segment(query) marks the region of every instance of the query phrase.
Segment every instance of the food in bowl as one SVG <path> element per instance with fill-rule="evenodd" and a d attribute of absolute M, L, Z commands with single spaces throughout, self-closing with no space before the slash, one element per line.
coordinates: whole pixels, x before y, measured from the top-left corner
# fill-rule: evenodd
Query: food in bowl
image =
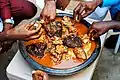
<path fill-rule="evenodd" d="M 41 24 L 41 22 L 40 21 L 36 21 L 34 26 L 32 27 L 36 26 L 36 25 L 41 27 L 41 29 L 39 33 L 37 34 L 41 34 L 39 38 L 40 39 L 36 39 L 28 41 L 24 43 L 26 47 L 27 52 L 28 52 L 30 57 L 38 63 L 44 66 L 46 66 L 52 68 L 56 68 L 61 69 L 70 68 L 74 67 L 83 63 L 91 56 L 97 45 L 95 41 L 91 41 L 89 36 L 87 34 L 88 30 L 86 26 L 84 24 L 76 22 L 72 19 L 66 16 L 62 17 L 56 17 L 55 21 L 51 22 L 48 24 Z"/>

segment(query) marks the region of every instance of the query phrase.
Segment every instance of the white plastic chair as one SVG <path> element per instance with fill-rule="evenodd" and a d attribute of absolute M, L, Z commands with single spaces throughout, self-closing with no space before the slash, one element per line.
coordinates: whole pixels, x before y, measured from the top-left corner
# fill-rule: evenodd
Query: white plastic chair
<path fill-rule="evenodd" d="M 119 49 L 120 43 L 120 34 L 119 36 L 115 47 L 114 54 L 118 54 L 117 53 Z"/>
<path fill-rule="evenodd" d="M 119 36 L 114 50 L 114 54 L 117 54 L 120 44 L 120 32 L 113 32 L 113 30 L 109 30 L 107 34 L 107 35 L 106 39 L 113 35 L 118 35 L 119 33 Z"/>

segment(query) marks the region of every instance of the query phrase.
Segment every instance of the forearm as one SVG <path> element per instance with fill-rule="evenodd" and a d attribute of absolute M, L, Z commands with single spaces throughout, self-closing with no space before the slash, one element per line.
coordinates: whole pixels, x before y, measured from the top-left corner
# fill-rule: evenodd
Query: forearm
<path fill-rule="evenodd" d="M 56 7 L 57 9 L 61 9 L 64 10 L 67 6 L 69 4 L 70 0 L 45 0 L 45 4 L 49 1 L 55 1 L 56 3 Z"/>
<path fill-rule="evenodd" d="M 110 28 L 120 30 L 120 21 L 111 21 L 112 27 Z"/>
<path fill-rule="evenodd" d="M 7 40 L 6 37 L 5 32 L 0 32 L 0 43 L 2 41 L 6 41 Z"/>
<path fill-rule="evenodd" d="M 17 37 L 19 37 L 16 32 L 14 28 L 1 32 L 0 33 L 0 41 L 13 40 L 17 40 Z"/>
<path fill-rule="evenodd" d="M 101 24 L 106 24 L 106 26 L 110 29 L 116 29 L 120 30 L 120 21 L 103 21 L 105 22 Z"/>

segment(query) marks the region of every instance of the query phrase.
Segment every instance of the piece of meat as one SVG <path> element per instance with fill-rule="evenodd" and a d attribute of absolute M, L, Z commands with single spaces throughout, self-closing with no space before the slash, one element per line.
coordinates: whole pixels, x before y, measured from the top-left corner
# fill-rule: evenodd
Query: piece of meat
<path fill-rule="evenodd" d="M 46 43 L 36 43 L 38 44 L 33 44 L 26 47 L 28 52 L 33 55 L 41 58 L 44 56 L 44 52 L 47 46 Z"/>
<path fill-rule="evenodd" d="M 84 48 L 77 48 L 73 49 L 73 50 L 75 54 L 78 59 L 85 59 L 83 60 L 87 59 L 87 55 L 83 49 Z"/>
<path fill-rule="evenodd" d="M 58 21 L 54 22 L 49 23 L 51 24 L 44 25 L 46 31 L 49 37 L 50 35 L 50 37 L 55 36 L 60 37 L 62 34 L 62 23 Z"/>
<path fill-rule="evenodd" d="M 50 57 L 54 63 L 55 64 L 57 64 L 61 62 L 62 56 L 64 54 L 53 53 L 52 52 Z"/>
<path fill-rule="evenodd" d="M 68 36 L 68 37 L 64 39 L 63 44 L 68 47 L 70 48 L 81 47 L 82 45 L 82 40 L 80 39 L 81 38 L 74 35 L 72 35 Z"/>

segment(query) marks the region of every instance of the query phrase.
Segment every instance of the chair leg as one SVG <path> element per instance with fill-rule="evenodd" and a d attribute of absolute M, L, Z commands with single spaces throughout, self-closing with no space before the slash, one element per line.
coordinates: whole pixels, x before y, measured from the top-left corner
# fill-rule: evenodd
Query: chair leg
<path fill-rule="evenodd" d="M 117 54 L 120 44 L 120 34 L 119 36 L 115 47 L 114 54 Z"/>

